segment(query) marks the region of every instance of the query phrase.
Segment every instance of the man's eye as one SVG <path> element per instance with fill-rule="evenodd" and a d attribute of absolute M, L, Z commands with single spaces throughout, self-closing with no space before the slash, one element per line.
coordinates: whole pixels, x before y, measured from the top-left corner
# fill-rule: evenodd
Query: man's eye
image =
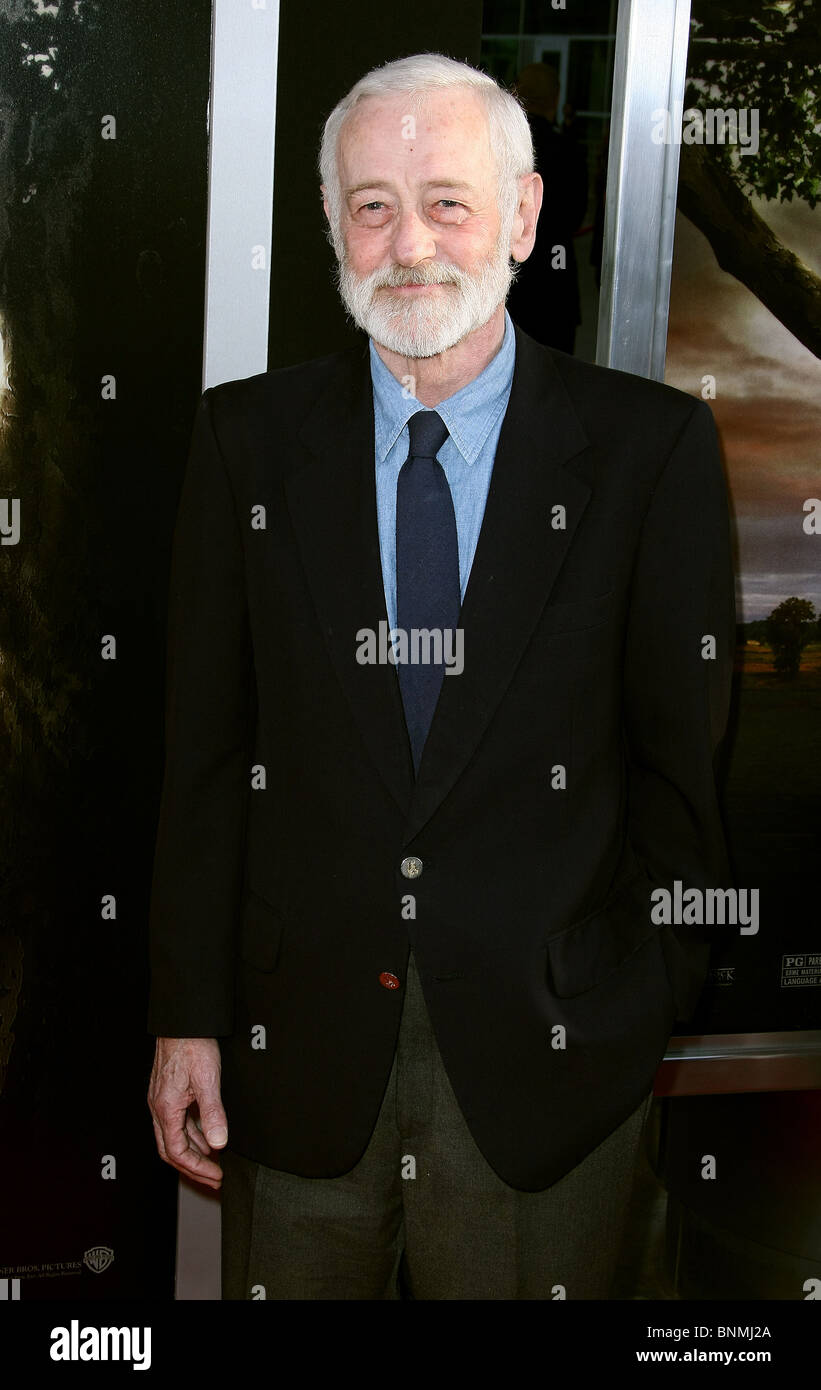
<path fill-rule="evenodd" d="M 451 207 L 461 207 L 462 205 L 455 200 L 445 199 L 439 200 L 439 204 L 444 206 Z"/>

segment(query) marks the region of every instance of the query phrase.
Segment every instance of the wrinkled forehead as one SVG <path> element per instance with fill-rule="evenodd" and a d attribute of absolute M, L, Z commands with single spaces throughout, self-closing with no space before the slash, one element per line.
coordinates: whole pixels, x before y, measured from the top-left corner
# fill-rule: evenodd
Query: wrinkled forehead
<path fill-rule="evenodd" d="M 362 98 L 347 117 L 341 129 L 337 154 L 338 167 L 343 187 L 358 185 L 368 180 L 390 177 L 412 167 L 429 176 L 483 182 L 494 176 L 496 168 L 485 105 L 470 89 L 455 87 L 426 93 L 373 95 Z"/>

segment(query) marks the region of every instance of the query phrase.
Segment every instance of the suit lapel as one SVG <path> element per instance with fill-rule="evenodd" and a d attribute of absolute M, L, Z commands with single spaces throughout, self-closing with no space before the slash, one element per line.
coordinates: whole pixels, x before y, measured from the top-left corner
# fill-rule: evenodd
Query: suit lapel
<path fill-rule="evenodd" d="M 302 464 L 285 479 L 288 504 L 307 576 L 328 648 L 366 746 L 399 807 L 407 816 L 406 843 L 414 837 L 441 804 L 470 759 L 508 685 L 560 569 L 591 494 L 589 487 L 564 465 L 589 443 L 549 352 L 517 330 L 516 364 L 511 394 L 499 440 L 483 522 L 460 617 L 464 643 L 464 671 L 458 675 L 446 675 L 415 784 L 396 668 L 390 664 L 364 665 L 356 661 L 357 631 L 387 625 L 376 512 L 373 399 L 367 346 L 340 355 L 338 367 L 301 430 L 300 439 L 308 451 Z M 556 506 L 564 508 L 563 527 L 552 526 Z"/>
<path fill-rule="evenodd" d="M 378 633 L 380 622 L 388 626 L 379 544 L 375 478 L 373 397 L 367 345 L 340 355 L 339 368 L 303 426 L 299 436 L 310 452 L 304 464 L 286 479 L 286 495 L 306 574 L 329 651 L 369 753 L 401 810 L 406 814 L 413 791 L 413 769 L 396 668 L 388 664 L 367 665 L 357 662 L 357 632 L 364 628 Z"/>

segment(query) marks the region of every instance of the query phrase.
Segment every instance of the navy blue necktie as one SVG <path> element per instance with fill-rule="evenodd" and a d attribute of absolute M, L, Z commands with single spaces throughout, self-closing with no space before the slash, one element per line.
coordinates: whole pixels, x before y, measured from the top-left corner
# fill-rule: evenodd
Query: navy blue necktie
<path fill-rule="evenodd" d="M 419 411 L 409 419 L 410 449 L 398 476 L 396 520 L 397 625 L 406 635 L 408 660 L 398 663 L 398 673 L 414 765 L 417 772 L 444 676 L 443 654 L 454 651 L 453 639 L 445 640 L 445 629 L 456 629 L 461 605 L 457 530 L 453 502 L 445 472 L 435 456 L 449 435 L 447 427 L 436 411 Z M 431 638 L 416 638 L 415 633 L 441 633 L 441 645 L 431 646 Z M 411 661 L 412 654 L 428 659 Z M 429 658 L 434 655 L 441 657 L 437 662 Z"/>

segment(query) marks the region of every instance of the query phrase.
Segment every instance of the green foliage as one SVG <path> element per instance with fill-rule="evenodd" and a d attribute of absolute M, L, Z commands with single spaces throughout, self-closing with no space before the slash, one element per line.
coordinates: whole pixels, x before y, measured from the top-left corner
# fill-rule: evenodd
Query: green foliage
<path fill-rule="evenodd" d="M 744 190 L 769 200 L 791 201 L 796 196 L 814 208 L 821 193 L 821 18 L 816 0 L 719 0 L 693 0 L 685 106 L 759 109 L 759 153 L 741 156 L 729 146 L 715 146 L 715 155 L 731 167 L 734 179 Z"/>
<path fill-rule="evenodd" d="M 788 679 L 794 678 L 800 669 L 801 653 L 814 634 L 816 623 L 816 615 L 812 602 L 796 597 L 790 597 L 777 606 L 766 621 L 767 638 L 773 650 L 774 658 L 773 664 L 776 672 Z"/>

